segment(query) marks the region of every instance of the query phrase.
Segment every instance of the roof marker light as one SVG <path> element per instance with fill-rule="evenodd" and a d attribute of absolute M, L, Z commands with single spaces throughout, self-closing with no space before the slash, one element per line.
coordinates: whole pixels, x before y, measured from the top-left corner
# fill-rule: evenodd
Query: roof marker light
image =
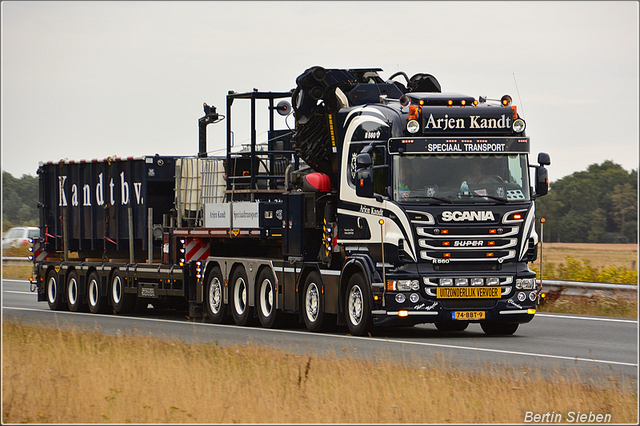
<path fill-rule="evenodd" d="M 417 105 L 410 105 L 409 107 L 409 111 L 408 120 L 416 120 L 418 119 L 419 109 Z"/>
<path fill-rule="evenodd" d="M 417 120 L 409 120 L 406 127 L 408 132 L 412 134 L 414 134 L 418 132 L 420 128 L 420 125 Z"/>
<path fill-rule="evenodd" d="M 518 133 L 522 133 L 525 129 L 526 128 L 526 124 L 524 120 L 519 118 L 517 120 L 516 118 L 513 122 L 512 129 L 513 127 L 514 132 Z"/>

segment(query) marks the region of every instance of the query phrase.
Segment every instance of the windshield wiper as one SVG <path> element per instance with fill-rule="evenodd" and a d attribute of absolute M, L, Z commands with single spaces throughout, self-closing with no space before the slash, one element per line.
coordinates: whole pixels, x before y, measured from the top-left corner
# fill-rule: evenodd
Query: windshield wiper
<path fill-rule="evenodd" d="M 453 200 L 438 197 L 428 196 L 409 196 L 408 199 L 412 199 L 421 201 L 421 200 L 425 199 L 430 199 L 438 201 L 449 204 L 453 204 Z"/>
<path fill-rule="evenodd" d="M 446 203 L 451 204 L 453 204 L 453 201 L 448 199 L 437 197 L 429 196 L 425 196 L 427 197 L 422 197 L 424 198 L 431 199 Z"/>
<path fill-rule="evenodd" d="M 485 198 L 487 198 L 502 202 L 508 202 L 509 200 L 505 198 L 493 196 L 491 195 L 482 195 L 480 194 L 475 191 L 473 191 L 473 196 Z"/>

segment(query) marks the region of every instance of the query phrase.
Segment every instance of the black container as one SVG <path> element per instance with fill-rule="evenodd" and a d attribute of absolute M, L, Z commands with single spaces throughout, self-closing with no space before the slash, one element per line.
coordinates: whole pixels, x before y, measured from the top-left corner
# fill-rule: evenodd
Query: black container
<path fill-rule="evenodd" d="M 174 206 L 175 157 L 156 156 L 135 157 L 73 162 L 43 163 L 38 170 L 39 180 L 40 234 L 44 241 L 46 252 L 65 251 L 78 252 L 81 257 L 117 257 L 129 258 L 129 209 L 132 213 L 132 232 L 135 252 L 142 258 L 148 249 L 148 209 L 153 208 L 153 224 L 162 225 L 163 215 L 168 214 Z"/>

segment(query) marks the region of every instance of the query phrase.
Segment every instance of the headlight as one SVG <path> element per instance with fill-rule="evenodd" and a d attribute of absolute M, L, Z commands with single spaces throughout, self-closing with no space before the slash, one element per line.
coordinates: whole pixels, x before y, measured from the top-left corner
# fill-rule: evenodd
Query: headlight
<path fill-rule="evenodd" d="M 398 293 L 397 295 L 396 293 L 395 299 L 397 303 L 404 303 L 406 299 L 406 296 L 402 293 Z"/>
<path fill-rule="evenodd" d="M 442 286 L 449 286 L 453 285 L 453 279 L 449 278 L 441 278 L 439 281 L 439 285 Z"/>
<path fill-rule="evenodd" d="M 519 119 L 514 120 L 512 127 L 515 133 L 521 133 L 525 131 L 526 125 L 525 121 L 523 119 L 517 118 Z"/>
<path fill-rule="evenodd" d="M 490 277 L 492 278 L 487 278 L 487 285 L 499 285 L 500 281 L 499 278 L 495 277 Z"/>
<path fill-rule="evenodd" d="M 517 279 L 516 282 L 516 289 L 520 289 L 529 290 L 534 289 L 535 282 L 535 278 L 528 278 L 526 279 Z"/>
<path fill-rule="evenodd" d="M 457 278 L 455 281 L 455 285 L 458 286 L 467 286 L 468 284 L 468 279 L 464 278 Z"/>
<path fill-rule="evenodd" d="M 471 285 L 474 286 L 482 286 L 484 283 L 484 279 L 482 278 L 472 278 L 471 281 Z"/>
<path fill-rule="evenodd" d="M 412 134 L 419 132 L 420 126 L 417 120 L 411 120 L 407 122 L 407 126 L 406 127 L 408 132 Z"/>
<path fill-rule="evenodd" d="M 419 288 L 419 281 L 417 280 L 398 280 L 396 286 L 397 291 L 412 291 L 410 290 L 417 291 Z"/>

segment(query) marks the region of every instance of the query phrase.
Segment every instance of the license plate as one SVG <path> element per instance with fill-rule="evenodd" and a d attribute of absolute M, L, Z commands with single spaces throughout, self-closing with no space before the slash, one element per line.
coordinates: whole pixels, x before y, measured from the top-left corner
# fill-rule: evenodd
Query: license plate
<path fill-rule="evenodd" d="M 485 319 L 485 311 L 454 311 L 452 314 L 452 319 L 457 320 L 472 320 Z"/>
<path fill-rule="evenodd" d="M 156 297 L 155 292 L 155 288 L 150 286 L 149 287 L 145 286 L 144 286 L 140 288 L 140 293 L 139 297 L 144 298 L 154 298 Z"/>
<path fill-rule="evenodd" d="M 452 298 L 501 298 L 501 287 L 497 286 L 495 287 L 437 287 L 437 298 L 443 299 Z"/>

